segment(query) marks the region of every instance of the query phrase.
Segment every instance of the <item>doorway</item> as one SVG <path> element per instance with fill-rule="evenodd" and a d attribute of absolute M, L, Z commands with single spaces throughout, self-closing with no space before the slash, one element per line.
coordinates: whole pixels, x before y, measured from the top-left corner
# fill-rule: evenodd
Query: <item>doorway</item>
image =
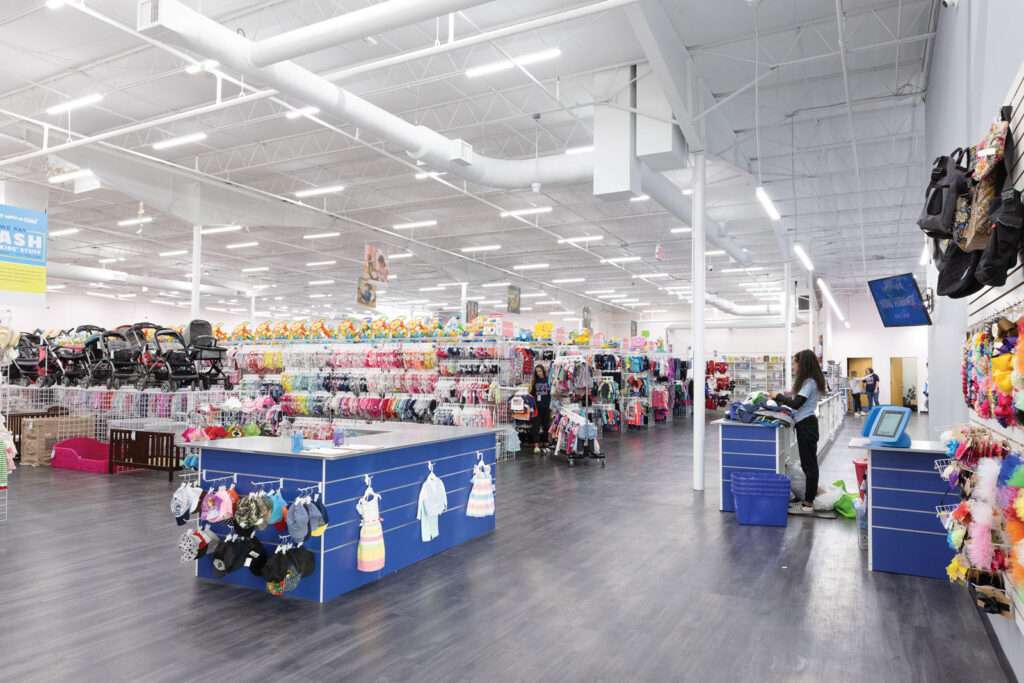
<path fill-rule="evenodd" d="M 858 358 L 847 358 L 847 371 L 849 376 L 856 372 L 857 377 L 863 377 L 867 374 L 867 369 L 873 366 L 873 359 L 869 357 L 862 357 Z M 861 404 L 860 409 L 865 411 L 867 404 L 867 400 L 862 391 L 860 395 Z M 852 394 L 851 396 L 850 410 L 853 411 Z"/>
<path fill-rule="evenodd" d="M 908 407 L 916 411 L 918 406 L 918 386 L 917 357 L 891 357 L 890 362 L 890 404 L 898 406 Z"/>

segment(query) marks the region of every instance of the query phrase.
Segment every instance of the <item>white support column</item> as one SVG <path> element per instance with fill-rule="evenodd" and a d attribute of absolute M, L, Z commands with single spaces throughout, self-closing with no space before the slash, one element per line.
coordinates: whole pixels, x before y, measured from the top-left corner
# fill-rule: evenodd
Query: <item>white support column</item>
<path fill-rule="evenodd" d="M 825 363 L 832 359 L 832 326 L 833 324 L 831 307 L 825 307 L 825 326 L 823 356 Z"/>
<path fill-rule="evenodd" d="M 814 287 L 814 278 L 811 272 L 808 273 L 809 296 L 809 312 L 808 316 L 809 338 L 809 347 L 813 352 L 816 348 L 818 329 L 817 300 L 816 293 Z"/>
<path fill-rule="evenodd" d="M 705 487 L 705 362 L 705 308 L 706 278 L 704 217 L 705 213 L 706 154 L 703 150 L 694 153 L 692 237 L 692 284 L 693 288 L 692 307 L 693 385 L 693 446 L 694 452 L 693 475 L 693 490 L 703 491 Z"/>
<path fill-rule="evenodd" d="M 193 225 L 192 267 L 191 290 L 191 319 L 195 320 L 200 318 L 201 265 L 202 226 L 198 225 Z"/>
<path fill-rule="evenodd" d="M 784 284 L 785 300 L 784 305 L 785 327 L 785 389 L 789 389 L 792 385 L 792 364 L 791 359 L 793 355 L 792 336 L 793 306 L 793 287 L 791 273 L 791 264 L 787 254 L 787 259 L 784 264 Z"/>

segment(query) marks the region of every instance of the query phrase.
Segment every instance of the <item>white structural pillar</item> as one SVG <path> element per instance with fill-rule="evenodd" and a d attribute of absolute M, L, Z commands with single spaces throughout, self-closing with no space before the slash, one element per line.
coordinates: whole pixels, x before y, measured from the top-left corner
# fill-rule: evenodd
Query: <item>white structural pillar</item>
<path fill-rule="evenodd" d="M 823 350 L 823 360 L 827 363 L 832 357 L 832 326 L 833 324 L 831 307 L 825 307 L 824 310 L 825 322 L 825 326 Z"/>
<path fill-rule="evenodd" d="M 693 490 L 703 491 L 705 487 L 705 366 L 706 362 L 705 339 L 705 304 L 706 280 L 704 215 L 705 211 L 706 154 L 703 150 L 694 153 L 692 236 L 692 285 L 693 289 L 692 304 L 693 392 L 692 400 L 694 425 L 693 429 L 694 441 Z"/>
<path fill-rule="evenodd" d="M 816 348 L 818 331 L 817 298 L 814 286 L 815 286 L 813 274 L 808 272 L 809 295 L 808 299 L 809 303 L 808 317 L 809 337 L 809 347 L 813 352 Z"/>
<path fill-rule="evenodd" d="M 784 264 L 784 287 L 785 297 L 784 306 L 785 328 L 785 389 L 789 389 L 792 385 L 792 364 L 791 359 L 793 354 L 792 341 L 793 297 L 793 286 L 791 272 L 791 264 L 787 254 L 787 259 Z"/>
<path fill-rule="evenodd" d="M 191 319 L 195 320 L 200 317 L 201 262 L 202 229 L 202 225 L 193 225 L 193 234 L 192 265 L 191 292 Z"/>

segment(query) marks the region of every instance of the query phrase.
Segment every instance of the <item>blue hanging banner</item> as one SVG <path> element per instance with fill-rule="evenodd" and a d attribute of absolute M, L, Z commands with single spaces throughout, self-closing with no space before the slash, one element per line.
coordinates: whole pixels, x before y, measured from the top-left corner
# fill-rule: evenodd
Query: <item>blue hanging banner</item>
<path fill-rule="evenodd" d="M 0 289 L 4 302 L 13 305 L 35 307 L 45 307 L 47 251 L 47 214 L 43 212 L 0 204 Z"/>

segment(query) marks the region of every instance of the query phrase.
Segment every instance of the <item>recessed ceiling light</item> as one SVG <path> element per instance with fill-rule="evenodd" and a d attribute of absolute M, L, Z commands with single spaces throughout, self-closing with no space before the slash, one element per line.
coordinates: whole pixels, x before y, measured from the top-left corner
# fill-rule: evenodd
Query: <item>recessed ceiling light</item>
<path fill-rule="evenodd" d="M 392 227 L 397 230 L 410 229 L 422 227 L 432 227 L 437 225 L 438 221 L 436 220 L 420 220 L 422 221 L 417 221 L 395 224 Z"/>
<path fill-rule="evenodd" d="M 480 246 L 474 246 L 461 248 L 461 253 L 471 253 L 491 251 L 501 250 L 501 245 L 482 245 Z"/>
<path fill-rule="evenodd" d="M 294 120 L 304 116 L 310 116 L 319 113 L 319 108 L 314 106 L 306 106 L 287 112 L 285 118 Z"/>
<path fill-rule="evenodd" d="M 226 249 L 238 249 L 258 246 L 260 242 L 256 241 L 250 241 L 246 242 L 243 242 L 226 245 Z"/>
<path fill-rule="evenodd" d="M 346 189 L 344 185 L 339 184 L 330 186 L 310 188 L 294 192 L 294 196 L 297 198 L 304 198 L 340 192 Z"/>
<path fill-rule="evenodd" d="M 324 233 L 309 234 L 303 235 L 303 239 L 312 240 L 337 237 L 340 236 L 341 232 L 328 232 Z"/>
<path fill-rule="evenodd" d="M 620 263 L 635 262 L 642 260 L 642 257 L 638 256 L 621 256 L 619 257 L 614 257 L 602 259 L 601 260 L 602 263 L 616 264 Z"/>
<path fill-rule="evenodd" d="M 689 233 L 693 232 L 691 227 L 677 227 L 671 229 L 670 232 L 674 234 Z"/>
<path fill-rule="evenodd" d="M 559 239 L 557 243 L 562 244 L 566 243 L 575 244 L 585 243 L 601 241 L 605 238 L 601 235 L 594 235 L 592 236 L 584 236 L 568 238 Z"/>
<path fill-rule="evenodd" d="M 161 257 L 170 257 L 188 254 L 188 250 L 172 250 L 174 251 L 160 252 L 158 255 Z"/>
<path fill-rule="evenodd" d="M 262 266 L 258 267 L 244 268 L 240 272 L 246 273 L 257 272 L 261 272 L 269 270 L 269 266 Z"/>
<path fill-rule="evenodd" d="M 237 231 L 241 230 L 243 226 L 239 225 L 227 225 L 217 227 L 203 228 L 200 233 L 204 235 Z"/>
<path fill-rule="evenodd" d="M 70 228 L 54 231 L 48 233 L 48 237 L 52 238 L 66 236 L 74 234 L 79 232 L 79 228 Z"/>
<path fill-rule="evenodd" d="M 67 172 L 55 175 L 48 178 L 48 182 L 52 184 L 62 183 L 93 176 L 91 169 L 80 169 L 73 171 Z"/>
<path fill-rule="evenodd" d="M 103 99 L 103 95 L 99 93 L 94 93 L 85 96 L 67 101 L 47 108 L 46 113 L 50 115 L 55 115 L 75 109 L 97 103 Z"/>
<path fill-rule="evenodd" d="M 552 284 L 566 284 L 571 283 L 584 282 L 586 278 L 578 277 L 574 278 L 563 278 L 551 280 Z"/>
<path fill-rule="evenodd" d="M 501 212 L 501 217 L 517 217 L 550 213 L 554 208 L 550 206 L 540 206 L 542 207 L 537 207 Z"/>
<path fill-rule="evenodd" d="M 598 298 L 601 299 L 615 300 L 616 299 L 628 298 L 628 294 L 610 294 L 606 295 L 599 295 Z"/>
<path fill-rule="evenodd" d="M 318 261 L 305 263 L 306 267 L 312 267 L 329 265 L 333 265 L 338 262 L 335 260 L 328 260 L 324 261 Z"/>
<path fill-rule="evenodd" d="M 200 132 L 162 140 L 153 144 L 152 147 L 155 150 L 161 150 L 204 140 L 207 136 L 206 133 Z"/>
<path fill-rule="evenodd" d="M 465 73 L 467 77 L 476 77 L 511 69 L 517 66 L 525 66 L 539 62 L 556 58 L 562 54 L 560 49 L 555 47 L 523 55 L 509 59 L 504 59 L 467 69 Z"/>

